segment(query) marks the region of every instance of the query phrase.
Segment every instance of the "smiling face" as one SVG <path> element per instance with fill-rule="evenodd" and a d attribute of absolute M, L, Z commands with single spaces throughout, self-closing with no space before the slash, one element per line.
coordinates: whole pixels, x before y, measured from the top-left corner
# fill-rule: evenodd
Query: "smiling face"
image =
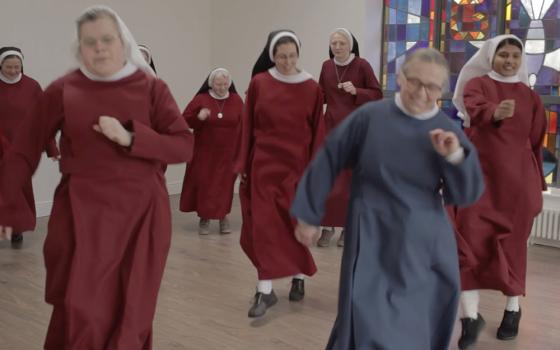
<path fill-rule="evenodd" d="M 350 44 L 347 37 L 337 32 L 336 32 L 331 35 L 330 40 L 330 48 L 334 56 L 337 61 L 342 62 L 346 61 L 350 55 Z"/>
<path fill-rule="evenodd" d="M 211 89 L 217 96 L 222 97 L 226 96 L 227 93 L 230 85 L 230 77 L 224 74 L 218 74 L 217 76 L 213 78 L 212 83 Z"/>
<path fill-rule="evenodd" d="M 296 44 L 292 42 L 287 42 L 285 43 L 277 44 L 274 55 L 274 59 L 275 65 L 277 69 L 281 74 L 288 75 L 292 75 L 297 73 L 297 64 L 299 56 Z"/>
<path fill-rule="evenodd" d="M 80 53 L 83 63 L 90 72 L 101 77 L 107 77 L 112 75 L 122 69 L 125 63 L 125 52 L 124 45 L 114 20 L 107 16 L 102 16 L 92 21 L 86 21 L 80 27 L 80 35 L 79 39 Z"/>
<path fill-rule="evenodd" d="M 494 56 L 492 64 L 492 69 L 499 74 L 503 76 L 512 76 L 516 75 L 520 67 L 522 58 L 522 52 L 520 48 L 514 45 L 509 44 L 505 44 L 497 50 Z"/>
<path fill-rule="evenodd" d="M 20 75 L 22 71 L 22 63 L 19 57 L 15 56 L 9 56 L 3 60 L 0 67 L 1 72 L 7 79 L 12 80 L 16 79 Z"/>
<path fill-rule="evenodd" d="M 442 96 L 444 86 L 447 80 L 447 72 L 446 68 L 433 62 L 425 62 L 418 60 L 413 60 L 407 65 L 406 69 L 400 72 L 397 78 L 397 82 L 400 88 L 400 94 L 403 105 L 408 111 L 414 114 L 419 114 L 431 111 L 439 98 Z"/>

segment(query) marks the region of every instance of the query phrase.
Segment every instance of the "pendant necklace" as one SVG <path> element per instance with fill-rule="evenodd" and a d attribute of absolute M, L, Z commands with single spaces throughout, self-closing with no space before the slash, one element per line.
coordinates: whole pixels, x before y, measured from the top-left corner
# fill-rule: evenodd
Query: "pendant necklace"
<path fill-rule="evenodd" d="M 338 66 L 333 57 L 333 62 L 335 70 L 336 76 L 338 83 L 337 85 L 338 89 L 343 89 L 342 80 L 344 76 L 344 75 L 348 69 L 349 65 L 349 64 L 346 65 L 341 75 L 339 75 L 338 68 Z"/>
<path fill-rule="evenodd" d="M 223 114 L 222 112 L 224 107 L 227 100 L 228 99 L 224 99 L 222 103 L 220 104 L 215 98 L 214 100 L 219 110 L 217 114 L 217 116 L 220 120 L 221 119 L 223 118 Z"/>

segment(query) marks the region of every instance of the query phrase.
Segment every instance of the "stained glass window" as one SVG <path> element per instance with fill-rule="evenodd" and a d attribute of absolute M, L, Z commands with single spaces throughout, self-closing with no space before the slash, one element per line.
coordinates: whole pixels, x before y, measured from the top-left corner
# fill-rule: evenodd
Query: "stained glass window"
<path fill-rule="evenodd" d="M 388 91 L 397 91 L 395 75 L 407 52 L 420 47 L 434 47 L 440 50 L 448 59 L 451 71 L 450 86 L 453 92 L 460 69 L 486 39 L 502 33 L 514 34 L 523 40 L 526 50 L 530 85 L 538 93 L 549 100 L 545 103 L 548 123 L 545 146 L 550 156 L 560 158 L 560 124 L 557 117 L 560 112 L 559 94 L 560 76 L 560 1 L 556 0 L 384 0 L 384 22 L 382 72 L 382 81 L 384 89 Z M 452 117 L 457 113 L 448 97 L 440 102 L 441 108 Z M 547 183 L 560 185 L 559 171 L 555 168 L 547 177 Z M 559 99 L 549 98 L 553 95 Z"/>
<path fill-rule="evenodd" d="M 432 47 L 434 39 L 435 0 L 385 0 L 384 13 L 384 54 L 382 60 L 383 67 L 382 80 L 383 87 L 387 90 L 396 91 L 396 73 L 403 61 L 407 51 L 422 47 Z"/>

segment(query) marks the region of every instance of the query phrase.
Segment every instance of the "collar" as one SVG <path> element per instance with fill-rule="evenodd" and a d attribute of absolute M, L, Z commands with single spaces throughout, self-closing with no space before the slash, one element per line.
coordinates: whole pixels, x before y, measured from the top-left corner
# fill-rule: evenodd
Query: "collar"
<path fill-rule="evenodd" d="M 310 79 L 312 79 L 312 76 L 308 73 L 306 71 L 302 70 L 297 73 L 293 75 L 285 75 L 279 72 L 276 68 L 277 67 L 273 67 L 268 70 L 268 71 L 272 76 L 274 78 L 282 82 L 292 84 L 301 83 Z"/>
<path fill-rule="evenodd" d="M 514 83 L 521 82 L 521 80 L 517 74 L 512 76 L 504 76 L 492 70 L 487 75 L 492 79 L 500 82 L 507 83 Z"/>
<path fill-rule="evenodd" d="M 88 78 L 93 81 L 108 82 L 114 82 L 129 76 L 135 73 L 139 68 L 130 62 L 127 62 L 124 67 L 112 75 L 108 77 L 101 77 L 90 72 L 85 66 L 81 65 L 80 68 L 81 72 Z"/>
<path fill-rule="evenodd" d="M 338 66 L 346 66 L 351 63 L 354 59 L 355 58 L 355 54 L 354 53 L 350 53 L 349 57 L 343 62 L 340 62 L 335 59 L 337 58 L 333 58 L 334 63 Z"/>
<path fill-rule="evenodd" d="M 226 95 L 222 97 L 218 96 L 212 89 L 209 89 L 208 92 L 211 97 L 218 100 L 223 100 L 227 99 L 230 95 L 229 91 L 227 91 Z"/>
<path fill-rule="evenodd" d="M 15 79 L 11 80 L 6 77 L 1 73 L 0 74 L 0 80 L 7 84 L 15 84 L 19 82 L 22 78 L 23 74 L 21 72 Z"/>
<path fill-rule="evenodd" d="M 403 103 L 399 93 L 398 91 L 395 95 L 395 103 L 398 108 L 405 114 L 415 119 L 421 120 L 425 120 L 430 119 L 434 117 L 438 114 L 440 110 L 436 103 L 432 110 L 423 113 L 417 114 L 413 114 L 406 110 Z"/>

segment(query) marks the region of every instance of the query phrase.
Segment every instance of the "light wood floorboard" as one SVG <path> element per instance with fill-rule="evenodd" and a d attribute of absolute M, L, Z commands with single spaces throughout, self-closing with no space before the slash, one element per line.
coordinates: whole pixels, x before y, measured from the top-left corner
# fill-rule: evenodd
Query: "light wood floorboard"
<path fill-rule="evenodd" d="M 247 318 L 247 311 L 254 293 L 256 273 L 239 246 L 240 213 L 236 199 L 230 220 L 234 231 L 231 235 L 218 235 L 218 223 L 213 221 L 211 235 L 199 236 L 197 232 L 198 219 L 194 213 L 185 214 L 178 211 L 178 196 L 171 196 L 174 213 L 172 245 L 159 298 L 154 328 L 154 349 L 223 350 L 253 350 L 324 349 L 336 314 L 339 269 L 342 250 L 333 244 L 328 248 L 312 248 L 319 271 L 313 278 L 306 280 L 306 298 L 301 304 L 288 302 L 290 279 L 275 281 L 273 286 L 280 300 L 262 319 L 254 320 Z M 50 315 L 50 306 L 43 301 L 45 275 L 42 254 L 42 247 L 46 230 L 46 218 L 40 218 L 35 232 L 26 234 L 23 249 L 13 251 L 7 242 L 0 242 L 0 349 L 29 350 L 41 349 Z M 516 340 L 505 342 L 495 339 L 495 333 L 502 316 L 505 299 L 499 292 L 486 291 L 482 293 L 480 311 L 488 323 L 474 349 L 507 350 L 560 350 L 560 249 L 532 245 L 529 249 L 528 280 L 528 295 L 521 300 L 523 311 L 520 333 Z M 460 326 L 457 322 L 451 349 L 455 349 Z"/>

